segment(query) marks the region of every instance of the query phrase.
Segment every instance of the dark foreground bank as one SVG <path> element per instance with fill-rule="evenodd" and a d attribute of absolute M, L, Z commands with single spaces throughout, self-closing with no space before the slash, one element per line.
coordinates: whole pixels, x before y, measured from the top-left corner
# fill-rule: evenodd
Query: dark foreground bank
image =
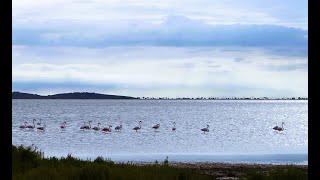
<path fill-rule="evenodd" d="M 34 147 L 25 147 L 21 146 L 17 147 L 13 145 L 12 148 L 12 173 L 13 179 L 44 179 L 77 179 L 81 180 L 92 179 L 144 179 L 163 179 L 167 180 L 174 179 L 223 179 L 224 176 L 227 179 L 281 179 L 300 180 L 307 179 L 308 172 L 308 166 L 304 165 L 273 165 L 241 164 L 204 163 L 193 164 L 183 163 L 171 163 L 166 160 L 162 162 L 156 162 L 152 164 L 116 163 L 110 160 L 99 157 L 92 161 L 87 160 L 87 161 L 75 158 L 70 155 L 65 158 L 44 158 L 43 154 Z"/>

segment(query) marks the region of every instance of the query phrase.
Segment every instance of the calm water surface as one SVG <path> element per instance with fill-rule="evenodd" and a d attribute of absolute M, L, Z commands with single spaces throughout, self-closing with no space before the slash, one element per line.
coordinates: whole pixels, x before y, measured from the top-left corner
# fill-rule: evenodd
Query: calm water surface
<path fill-rule="evenodd" d="M 95 158 L 99 155 L 110 158 L 115 161 L 162 161 L 168 156 L 170 161 L 185 161 L 189 162 L 208 161 L 286 164 L 308 164 L 308 101 L 298 100 L 294 101 L 268 100 L 269 101 L 255 100 L 164 100 L 13 100 L 12 112 L 13 116 L 12 127 L 12 143 L 16 145 L 34 145 L 43 151 L 46 156 L 65 156 L 69 154 L 81 158 Z M 46 130 L 42 132 L 35 130 L 22 130 L 17 127 L 25 121 L 31 124 L 33 118 L 37 119 L 42 118 L 46 125 Z M 112 124 L 113 131 L 109 133 L 97 132 L 93 130 L 80 131 L 80 126 L 86 121 L 90 121 L 93 128 L 100 121 L 102 128 Z M 276 125 L 281 125 L 282 120 L 285 124 L 283 132 L 275 132 L 271 129 Z M 122 132 L 115 132 L 113 128 L 119 124 L 121 120 L 123 127 Z M 140 132 L 135 132 L 132 128 L 138 125 L 139 120 L 143 121 Z M 207 123 L 211 132 L 204 134 L 199 129 L 206 127 Z M 59 126 L 64 121 L 68 122 L 65 130 L 61 130 Z M 156 131 L 150 127 L 158 123 L 161 127 Z M 172 133 L 173 122 L 176 122 L 176 131 Z"/>

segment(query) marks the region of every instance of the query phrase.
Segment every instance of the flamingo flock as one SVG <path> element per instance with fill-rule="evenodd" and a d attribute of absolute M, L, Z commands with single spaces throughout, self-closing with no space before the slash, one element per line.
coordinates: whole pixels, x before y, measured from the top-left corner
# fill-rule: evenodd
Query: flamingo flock
<path fill-rule="evenodd" d="M 40 117 L 39 122 L 35 123 L 35 121 L 38 121 L 35 119 L 33 119 L 32 123 L 34 124 L 32 125 L 26 125 L 29 123 L 25 121 L 24 124 L 19 126 L 20 129 L 27 129 L 31 130 L 36 129 L 40 131 L 45 131 L 46 127 L 46 125 L 43 121 L 42 123 L 42 119 Z M 65 129 L 66 127 L 67 122 L 65 120 L 60 126 L 61 129 Z M 36 123 L 38 126 L 39 127 L 36 127 Z M 43 126 L 40 125 L 44 124 L 43 125 Z"/>
<path fill-rule="evenodd" d="M 91 128 L 91 125 L 92 121 L 88 121 L 88 124 L 84 121 L 82 126 L 80 126 L 80 130 L 89 130 L 91 129 L 96 131 L 111 132 L 112 130 L 112 125 L 107 126 L 109 127 L 100 128 L 101 123 L 99 122 L 96 127 Z M 40 127 L 36 127 L 35 123 L 36 119 L 33 119 L 33 125 L 27 125 L 27 123 L 25 120 L 24 124 L 19 126 L 20 129 L 32 129 L 36 128 L 37 130 L 44 131 L 46 127 L 45 123 L 40 118 L 40 122 L 36 123 Z M 135 130 L 137 133 L 141 128 L 142 121 L 139 121 L 139 126 L 134 127 L 133 130 Z M 120 121 L 120 125 L 119 125 L 115 127 L 115 131 L 121 131 L 122 129 L 122 124 Z M 66 129 L 66 126 L 67 122 L 65 121 L 61 123 L 60 128 L 62 129 Z M 160 128 L 160 124 L 156 124 L 156 125 L 152 127 L 152 128 L 156 130 Z M 175 123 L 174 121 L 174 126 L 171 131 L 175 131 L 176 130 Z M 43 126 L 40 125 L 44 124 L 43 125 Z"/>
<path fill-rule="evenodd" d="M 41 131 L 45 131 L 46 127 L 46 125 L 41 118 L 37 124 L 38 126 L 37 128 L 35 124 L 36 119 L 33 119 L 32 124 L 34 125 L 26 125 L 29 123 L 26 121 L 23 122 L 25 123 L 19 126 L 17 126 L 21 129 L 28 129 L 32 130 L 36 128 L 37 130 Z M 109 127 L 100 128 L 101 123 L 99 122 L 96 127 L 91 128 L 91 125 L 92 121 L 88 121 L 88 126 L 85 121 L 84 121 L 82 126 L 80 126 L 80 130 L 89 130 L 91 129 L 97 131 L 107 132 L 111 132 L 112 130 L 112 125 L 107 126 Z M 282 127 L 278 126 L 273 127 L 273 130 L 281 132 L 279 131 L 281 131 L 285 130 L 283 126 L 285 123 L 283 122 L 282 121 L 281 126 Z M 141 129 L 142 121 L 139 121 L 139 125 L 134 127 L 132 130 L 134 130 L 137 132 Z M 208 127 L 200 129 L 203 133 L 204 135 L 206 132 L 209 133 L 209 125 L 206 126 Z M 115 131 L 121 131 L 122 129 L 122 124 L 120 121 L 120 125 L 119 125 L 115 127 Z M 67 122 L 65 121 L 61 123 L 60 128 L 62 129 L 66 129 L 66 126 Z M 157 124 L 151 127 L 156 130 L 157 130 L 160 128 L 160 124 Z M 176 122 L 173 122 L 173 126 L 171 130 L 174 132 L 175 130 L 176 132 Z M 43 126 L 41 126 L 42 124 L 43 122 Z"/>

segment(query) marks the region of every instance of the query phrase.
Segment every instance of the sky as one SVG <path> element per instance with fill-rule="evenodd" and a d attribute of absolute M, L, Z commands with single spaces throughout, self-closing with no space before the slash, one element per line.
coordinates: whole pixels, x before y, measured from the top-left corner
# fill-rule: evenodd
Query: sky
<path fill-rule="evenodd" d="M 204 0 L 84 0 L 13 0 L 12 29 L 12 51 L 13 61 L 12 76 L 13 80 L 12 85 L 13 90 L 44 95 L 69 92 L 92 92 L 140 97 L 265 97 L 308 97 L 308 4 L 307 0 Z"/>

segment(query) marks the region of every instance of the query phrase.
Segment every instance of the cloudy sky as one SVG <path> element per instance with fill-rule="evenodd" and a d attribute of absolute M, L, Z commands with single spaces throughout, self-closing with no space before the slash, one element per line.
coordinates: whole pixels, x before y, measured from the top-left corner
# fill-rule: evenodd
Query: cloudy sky
<path fill-rule="evenodd" d="M 18 0 L 13 0 L 13 35 L 12 39 L 13 59 L 13 90 L 45 95 L 66 92 L 92 92 L 136 96 L 173 97 L 226 96 L 273 97 L 308 96 L 308 4 L 306 0 L 160 0 Z"/>

